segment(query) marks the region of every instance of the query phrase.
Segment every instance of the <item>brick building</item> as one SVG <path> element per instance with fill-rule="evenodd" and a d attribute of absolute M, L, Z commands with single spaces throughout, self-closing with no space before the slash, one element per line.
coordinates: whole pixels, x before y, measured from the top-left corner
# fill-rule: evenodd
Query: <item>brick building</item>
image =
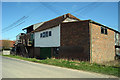
<path fill-rule="evenodd" d="M 22 37 L 21 38 L 22 43 L 27 44 L 32 41 L 32 45 L 26 45 L 29 46 L 28 51 L 28 52 L 31 56 L 32 57 L 39 58 L 43 59 L 49 57 L 49 58 L 53 57 L 58 58 L 62 58 L 72 60 L 81 60 L 99 63 L 103 62 L 110 61 L 114 60 L 116 53 L 119 54 L 120 54 L 120 32 L 117 31 L 101 24 L 91 20 L 81 20 L 72 15 L 68 13 L 69 14 L 66 14 L 51 20 L 45 22 L 32 25 L 24 29 L 25 30 L 27 30 L 27 33 Z M 29 34 L 29 37 L 25 37 L 25 35 L 28 36 Z"/>

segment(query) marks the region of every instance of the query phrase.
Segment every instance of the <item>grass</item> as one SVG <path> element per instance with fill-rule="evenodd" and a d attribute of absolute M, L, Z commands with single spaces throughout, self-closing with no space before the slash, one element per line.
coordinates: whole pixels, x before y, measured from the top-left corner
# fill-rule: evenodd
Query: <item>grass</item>
<path fill-rule="evenodd" d="M 8 55 L 4 55 L 4 56 L 14 58 L 25 60 L 34 62 L 46 64 L 58 66 L 63 67 L 74 69 L 87 71 L 99 73 L 110 75 L 114 75 L 115 76 L 120 77 L 120 75 L 118 74 L 120 70 L 120 67 L 107 66 L 103 65 L 105 66 L 94 63 L 92 63 L 81 61 L 82 62 L 76 61 L 71 61 L 60 59 L 56 59 L 52 58 L 50 59 L 40 60 L 33 58 L 26 58 L 19 56 Z"/>

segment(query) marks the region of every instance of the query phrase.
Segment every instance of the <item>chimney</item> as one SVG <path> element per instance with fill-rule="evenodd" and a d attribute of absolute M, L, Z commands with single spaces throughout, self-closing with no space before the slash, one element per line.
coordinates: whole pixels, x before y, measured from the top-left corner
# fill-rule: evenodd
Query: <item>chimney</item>
<path fill-rule="evenodd" d="M 64 18 L 66 18 L 66 14 L 64 14 Z"/>

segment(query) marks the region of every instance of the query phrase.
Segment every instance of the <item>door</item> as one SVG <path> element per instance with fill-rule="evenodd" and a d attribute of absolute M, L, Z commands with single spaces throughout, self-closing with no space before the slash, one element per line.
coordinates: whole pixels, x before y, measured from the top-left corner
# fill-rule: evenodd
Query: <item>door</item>
<path fill-rule="evenodd" d="M 52 58 L 51 57 L 51 48 L 46 47 L 44 48 L 40 48 L 40 59 Z"/>

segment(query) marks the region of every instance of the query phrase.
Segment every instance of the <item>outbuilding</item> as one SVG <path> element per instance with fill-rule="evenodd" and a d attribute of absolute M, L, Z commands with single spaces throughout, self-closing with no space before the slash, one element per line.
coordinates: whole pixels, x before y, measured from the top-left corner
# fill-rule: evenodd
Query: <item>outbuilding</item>
<path fill-rule="evenodd" d="M 53 57 L 57 58 L 61 58 L 71 60 L 89 61 L 91 62 L 100 63 L 114 60 L 116 53 L 119 54 L 120 54 L 120 32 L 96 22 L 91 20 L 81 20 L 77 18 L 69 13 L 68 13 L 54 19 L 44 22 L 38 26 L 37 27 L 35 30 L 31 29 L 30 34 L 31 32 L 34 36 L 33 41 L 34 39 L 34 46 L 33 44 L 34 50 L 33 48 L 34 57 L 37 58 L 44 59 L 48 57 L 49 58 Z M 26 28 L 27 29 L 31 27 Z"/>

